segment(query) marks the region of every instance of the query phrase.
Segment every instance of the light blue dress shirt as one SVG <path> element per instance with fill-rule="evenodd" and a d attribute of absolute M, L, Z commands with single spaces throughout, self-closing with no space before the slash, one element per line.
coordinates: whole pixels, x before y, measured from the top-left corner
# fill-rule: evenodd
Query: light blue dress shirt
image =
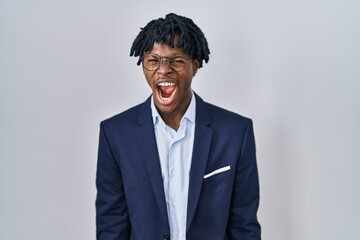
<path fill-rule="evenodd" d="M 189 106 L 181 120 L 179 129 L 176 131 L 164 123 L 154 104 L 153 97 L 151 100 L 151 105 L 153 121 L 161 168 L 168 215 L 170 228 L 171 240 L 186 240 L 186 222 L 188 197 L 189 179 L 194 138 L 196 109 L 196 102 L 194 94 L 192 92 L 192 98 Z"/>

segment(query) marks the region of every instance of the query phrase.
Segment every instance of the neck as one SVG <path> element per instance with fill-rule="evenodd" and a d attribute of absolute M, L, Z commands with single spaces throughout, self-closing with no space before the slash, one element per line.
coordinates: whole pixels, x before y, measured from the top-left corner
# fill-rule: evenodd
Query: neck
<path fill-rule="evenodd" d="M 180 122 L 183 116 L 184 115 L 169 116 L 167 113 L 166 115 L 162 114 L 161 115 L 161 116 L 165 123 L 172 128 L 177 131 L 178 130 L 180 126 Z"/>
<path fill-rule="evenodd" d="M 159 112 L 160 115 L 163 120 L 166 124 L 172 128 L 177 131 L 179 129 L 181 120 L 189 106 L 192 98 L 192 94 L 190 90 L 190 95 L 187 99 L 182 102 L 181 106 L 180 106 L 174 111 L 170 113 Z"/>

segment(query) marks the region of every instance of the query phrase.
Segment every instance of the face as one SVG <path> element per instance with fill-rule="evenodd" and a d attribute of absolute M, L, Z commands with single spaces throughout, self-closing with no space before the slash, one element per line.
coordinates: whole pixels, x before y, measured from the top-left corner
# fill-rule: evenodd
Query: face
<path fill-rule="evenodd" d="M 151 54 L 155 54 L 162 57 L 184 56 L 190 60 L 185 61 L 185 66 L 183 70 L 179 71 L 174 70 L 164 61 L 156 71 L 149 71 L 143 67 L 145 77 L 152 91 L 155 105 L 162 117 L 168 117 L 172 115 L 180 116 L 182 117 L 186 110 L 190 102 L 192 94 L 191 91 L 191 84 L 193 76 L 196 74 L 199 65 L 197 60 L 194 60 L 184 53 L 183 49 L 177 47 L 173 48 L 163 43 L 157 44 L 156 42 L 153 47 L 146 53 Z M 177 35 L 175 39 L 175 47 L 179 40 Z"/>

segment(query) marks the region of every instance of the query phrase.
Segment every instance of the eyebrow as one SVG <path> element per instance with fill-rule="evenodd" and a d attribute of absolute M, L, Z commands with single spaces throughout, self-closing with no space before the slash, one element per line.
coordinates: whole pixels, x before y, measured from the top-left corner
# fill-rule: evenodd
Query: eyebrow
<path fill-rule="evenodd" d="M 171 56 L 161 56 L 157 54 L 153 53 L 148 53 L 148 55 L 153 55 L 160 58 L 160 57 L 165 58 L 169 58 L 182 57 L 187 58 L 186 55 L 179 54 L 175 54 Z"/>

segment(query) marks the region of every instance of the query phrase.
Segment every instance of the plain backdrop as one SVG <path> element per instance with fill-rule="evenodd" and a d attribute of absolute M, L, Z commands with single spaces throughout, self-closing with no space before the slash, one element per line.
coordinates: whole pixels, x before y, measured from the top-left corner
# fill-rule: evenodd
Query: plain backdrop
<path fill-rule="evenodd" d="M 205 34 L 211 51 L 210 62 L 201 69 L 193 81 L 193 89 L 205 100 L 251 118 L 254 122 L 261 187 L 261 203 L 259 214 L 265 240 L 360 240 L 360 0 L 317 0 L 189 1 L 56 0 L 0 0 L 0 240 L 95 240 L 95 177 L 99 122 L 145 100 L 150 92 L 136 58 L 129 57 L 132 42 L 142 27 L 151 20 L 173 12 L 192 18 Z"/>

